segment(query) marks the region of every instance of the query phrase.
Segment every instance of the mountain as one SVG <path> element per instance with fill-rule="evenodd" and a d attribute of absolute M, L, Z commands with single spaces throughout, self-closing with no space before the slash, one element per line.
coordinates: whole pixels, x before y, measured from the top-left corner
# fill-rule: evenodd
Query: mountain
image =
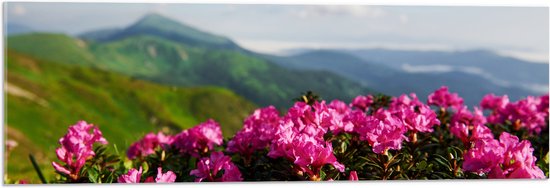
<path fill-rule="evenodd" d="M 298 96 L 303 92 L 311 90 L 321 95 L 325 99 L 329 100 L 337 98 L 343 100 L 350 101 L 354 96 L 374 92 L 360 84 L 328 71 L 306 70 L 290 70 L 254 54 L 238 46 L 227 38 L 202 32 L 185 25 L 156 14 L 150 14 L 128 27 L 112 33 L 106 32 L 109 36 L 101 36 L 96 34 L 95 38 L 108 38 L 108 40 L 96 40 L 85 36 L 81 39 L 53 34 L 35 34 L 7 38 L 10 43 L 7 47 L 46 60 L 60 62 L 75 65 L 84 65 L 127 75 L 136 78 L 169 85 L 180 86 L 216 86 L 229 89 L 260 106 L 274 105 L 282 109 L 292 106 L 292 99 Z M 76 55 L 82 59 L 74 58 L 69 58 Z"/>
<path fill-rule="evenodd" d="M 7 35 L 15 35 L 20 34 L 29 33 L 34 31 L 35 30 L 27 26 L 21 24 L 9 22 L 5 25 L 5 30 L 4 30 Z"/>
<path fill-rule="evenodd" d="M 100 41 L 114 41 L 123 39 L 132 36 L 144 35 L 161 36 L 169 40 L 197 47 L 222 48 L 237 48 L 237 45 L 228 38 L 212 34 L 202 31 L 155 13 L 151 13 L 138 20 L 137 22 L 126 28 L 115 32 L 107 32 L 103 31 L 102 35 L 98 35 L 98 32 L 85 33 L 79 37 L 84 39 Z"/>
<path fill-rule="evenodd" d="M 15 50 L 32 56 L 38 59 L 77 65 L 87 65 L 95 63 L 95 55 L 90 52 L 87 48 L 87 44 L 83 40 L 72 38 L 63 34 L 41 33 L 33 33 L 29 34 L 25 34 L 7 37 L 7 48 Z"/>
<path fill-rule="evenodd" d="M 327 50 L 314 50 L 312 51 L 307 51 L 289 57 L 275 56 L 264 56 L 267 58 L 272 60 L 282 66 L 295 69 L 306 70 L 320 70 L 331 71 L 367 86 L 373 86 L 377 84 L 370 81 L 383 77 L 392 76 L 397 74 L 400 72 L 386 66 L 368 63 L 361 59 L 342 52 Z"/>
<path fill-rule="evenodd" d="M 430 70 L 437 66 L 440 70 L 447 71 L 451 70 L 480 75 L 494 83 L 499 85 L 519 87 L 529 90 L 533 93 L 548 93 L 549 75 L 549 67 L 548 63 L 540 63 L 530 62 L 510 57 L 506 57 L 487 50 L 474 50 L 449 52 L 435 51 L 410 51 L 398 50 L 376 49 L 364 49 L 360 50 L 341 50 L 369 62 L 389 66 L 393 68 L 410 72 L 425 69 Z"/>
<path fill-rule="evenodd" d="M 79 35 L 79 38 L 86 39 L 84 40 L 101 41 L 105 41 L 109 40 L 111 36 L 118 33 L 122 31 L 122 29 L 118 28 L 106 28 L 108 29 L 103 29 L 85 32 L 85 33 Z"/>
<path fill-rule="evenodd" d="M 442 72 L 426 72 L 416 73 L 403 71 L 393 66 L 387 66 L 381 63 L 373 63 L 352 55 L 348 53 L 336 50 L 309 50 L 302 53 L 286 57 L 265 55 L 264 57 L 268 58 L 282 66 L 300 70 L 323 70 L 332 72 L 360 83 L 365 86 L 390 95 L 400 95 L 404 93 L 409 93 L 414 92 L 424 101 L 429 94 L 443 85 L 449 86 L 451 91 L 459 93 L 465 100 L 466 104 L 471 105 L 477 105 L 483 96 L 488 93 L 493 93 L 501 95 L 507 94 L 513 99 L 518 99 L 527 95 L 533 95 L 534 93 L 518 87 L 508 87 L 495 84 L 481 76 L 458 71 Z"/>
<path fill-rule="evenodd" d="M 257 106 L 232 92 L 218 87 L 176 87 L 157 84 L 90 67 L 77 66 L 47 61 L 8 49 L 6 63 L 5 97 L 7 138 L 15 140 L 20 144 L 9 156 L 7 164 L 7 172 L 11 178 L 39 181 L 28 159 L 28 153 L 36 155 L 46 176 L 54 175 L 50 162 L 56 159 L 54 150 L 58 145 L 57 140 L 66 133 L 67 127 L 82 119 L 99 126 L 110 145 L 115 144 L 121 153 L 125 153 L 128 146 L 147 132 L 162 131 L 176 133 L 211 118 L 219 122 L 225 137 L 229 137 L 242 128 L 242 122 Z"/>

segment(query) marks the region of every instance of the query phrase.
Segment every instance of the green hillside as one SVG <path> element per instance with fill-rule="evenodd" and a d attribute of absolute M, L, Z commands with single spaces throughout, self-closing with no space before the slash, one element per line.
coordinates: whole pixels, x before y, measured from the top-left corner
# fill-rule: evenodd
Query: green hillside
<path fill-rule="evenodd" d="M 288 108 L 291 104 L 291 99 L 308 90 L 312 90 L 329 100 L 337 98 L 348 101 L 357 95 L 372 92 L 359 84 L 327 71 L 307 70 L 291 70 L 281 67 L 255 55 L 245 53 L 241 50 L 235 49 L 222 49 L 199 47 L 171 40 L 162 36 L 150 35 L 136 35 L 107 42 L 85 41 L 85 48 L 78 48 L 78 50 L 86 50 L 86 54 L 93 54 L 93 63 L 85 60 L 80 61 L 88 66 L 121 73 L 137 78 L 165 84 L 180 86 L 215 86 L 227 88 L 261 106 L 274 105 L 280 108 Z M 40 43 L 31 46 L 15 45 L 19 43 L 31 43 L 32 39 L 37 37 L 33 34 L 8 38 L 8 47 L 24 53 L 39 57 L 42 59 L 70 64 L 75 64 L 65 55 L 65 51 L 77 51 L 66 49 L 76 47 L 68 45 L 50 45 L 46 47 Z M 68 36 L 60 37 L 56 34 L 39 34 L 43 38 L 56 38 L 46 40 L 79 41 Z"/>
<path fill-rule="evenodd" d="M 7 138 L 17 140 L 20 144 L 10 155 L 7 164 L 8 177 L 15 179 L 30 179 L 37 182 L 37 178 L 30 164 L 27 156 L 29 152 L 35 154 L 39 160 L 45 173 L 49 176 L 53 175 L 53 170 L 49 162 L 55 159 L 55 150 L 59 138 L 65 134 L 66 128 L 80 120 L 85 120 L 99 126 L 111 144 L 116 144 L 121 152 L 125 151 L 126 147 L 145 133 L 152 131 L 178 132 L 183 128 L 188 128 L 211 117 L 221 123 L 224 136 L 228 136 L 233 134 L 242 127 L 242 121 L 256 106 L 228 90 L 214 87 L 187 88 L 159 85 L 91 67 L 72 66 L 39 60 L 27 55 L 11 50 L 7 52 L 6 67 L 6 116 Z"/>
<path fill-rule="evenodd" d="M 91 64 L 95 61 L 94 56 L 87 48 L 87 44 L 82 40 L 69 37 L 63 34 L 45 33 L 34 33 L 30 34 L 25 34 L 7 37 L 7 46 L 11 49 L 16 49 L 27 54 L 32 54 L 35 58 L 44 59 L 55 62 L 62 62 L 64 63 L 81 65 L 86 64 Z"/>

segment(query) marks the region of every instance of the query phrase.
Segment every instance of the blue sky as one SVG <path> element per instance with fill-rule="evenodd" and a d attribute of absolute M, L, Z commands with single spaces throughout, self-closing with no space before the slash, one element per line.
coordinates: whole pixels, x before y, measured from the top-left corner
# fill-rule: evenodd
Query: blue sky
<path fill-rule="evenodd" d="M 244 47 L 261 52 L 274 53 L 282 53 L 291 48 L 373 48 L 378 47 L 396 49 L 421 50 L 451 50 L 490 49 L 502 54 L 532 60 L 540 61 L 548 63 L 549 39 L 549 12 L 547 7 L 483 7 L 409 6 L 291 5 L 246 5 L 224 4 L 137 4 L 123 3 L 115 4 L 85 3 L 7 3 L 5 7 L 8 22 L 25 25 L 37 30 L 61 32 L 73 35 L 96 29 L 128 26 L 147 13 L 156 12 L 206 31 L 229 37 Z"/>

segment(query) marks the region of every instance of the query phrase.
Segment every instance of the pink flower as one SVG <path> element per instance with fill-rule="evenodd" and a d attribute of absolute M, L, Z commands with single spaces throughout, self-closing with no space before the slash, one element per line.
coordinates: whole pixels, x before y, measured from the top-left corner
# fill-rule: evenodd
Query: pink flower
<path fill-rule="evenodd" d="M 351 132 L 358 132 L 358 129 L 363 126 L 366 125 L 367 119 L 365 112 L 358 110 L 353 110 L 344 117 L 343 120 L 344 124 L 351 127 Z"/>
<path fill-rule="evenodd" d="M 440 123 L 439 119 L 437 119 L 437 115 L 427 105 L 421 104 L 417 106 L 405 106 L 393 107 L 396 108 L 393 114 L 400 118 L 404 126 L 409 130 L 413 132 L 433 132 L 433 125 L 439 125 Z"/>
<path fill-rule="evenodd" d="M 474 107 L 474 111 L 473 115 L 470 111 L 468 111 L 467 107 L 462 107 L 456 111 L 456 113 L 452 117 L 450 122 L 451 126 L 450 127 L 450 131 L 455 137 L 459 138 L 463 142 L 466 147 L 469 147 L 469 143 L 479 139 L 493 139 L 493 135 L 490 129 L 484 125 L 487 122 L 480 109 Z"/>
<path fill-rule="evenodd" d="M 137 157 L 144 157 L 148 155 L 153 154 L 155 149 L 159 147 L 163 147 L 164 149 L 167 145 L 171 145 L 173 141 L 174 140 L 172 136 L 166 136 L 162 133 L 160 132 L 156 134 L 150 133 L 146 135 L 140 140 L 132 144 L 129 148 L 127 152 L 127 155 L 129 159 L 134 159 Z"/>
<path fill-rule="evenodd" d="M 13 149 L 18 146 L 18 142 L 14 140 L 9 139 L 7 140 L 6 140 L 5 144 L 7 152 L 8 151 L 9 151 Z"/>
<path fill-rule="evenodd" d="M 499 110 L 503 110 L 508 105 L 509 101 L 509 99 L 507 95 L 502 96 L 500 97 L 495 95 L 491 93 L 492 94 L 488 94 L 483 97 L 481 103 L 480 101 L 480 106 L 484 109 Z"/>
<path fill-rule="evenodd" d="M 333 153 L 333 149 L 331 143 L 326 143 L 324 147 L 324 145 L 309 141 L 304 141 L 300 142 L 294 142 L 294 149 L 292 158 L 295 158 L 294 162 L 301 170 L 305 172 L 311 177 L 320 177 L 319 175 L 321 167 L 326 164 L 330 164 L 334 167 L 341 172 L 343 172 L 345 167 L 339 163 Z"/>
<path fill-rule="evenodd" d="M 356 171 L 351 171 L 350 173 L 349 180 L 352 181 L 358 181 L 359 179 Z"/>
<path fill-rule="evenodd" d="M 536 166 L 536 158 L 532 155 L 533 150 L 529 141 L 525 140 L 520 142 L 517 137 L 504 132 L 500 136 L 499 141 L 492 139 L 479 139 L 475 141 L 474 147 L 465 152 L 464 157 L 463 170 L 482 174 L 488 174 L 488 178 L 495 178 L 499 179 L 506 178 L 545 178 L 545 176 L 541 169 Z"/>
<path fill-rule="evenodd" d="M 212 182 L 239 181 L 243 181 L 241 174 L 237 166 L 236 166 L 231 162 L 231 158 L 229 156 L 225 156 L 222 152 L 212 152 L 212 154 L 208 157 L 201 158 L 197 165 L 197 169 L 191 170 L 190 174 L 196 177 L 195 181 L 197 182 L 208 181 Z M 223 173 L 224 174 L 218 174 Z"/>
<path fill-rule="evenodd" d="M 491 139 L 481 139 L 475 141 L 474 147 L 467 151 L 464 155 L 463 170 L 474 172 L 480 174 L 484 174 L 488 173 L 492 169 L 500 164 L 503 160 L 502 156 L 505 151 L 497 140 Z"/>
<path fill-rule="evenodd" d="M 283 130 L 291 130 L 285 133 L 280 132 L 283 136 L 278 140 L 272 144 L 270 152 L 268 154 L 269 157 L 274 158 L 283 157 L 293 162 L 300 171 L 307 173 L 310 178 L 319 178 L 320 168 L 326 164 L 331 164 L 338 170 L 342 172 L 344 171 L 344 166 L 338 162 L 333 153 L 333 149 L 331 143 L 318 142 L 316 139 L 307 134 L 302 133 L 292 132 L 293 128 Z"/>
<path fill-rule="evenodd" d="M 155 177 L 155 182 L 158 183 L 170 183 L 175 182 L 176 177 L 175 173 L 171 171 L 167 171 L 166 173 L 162 173 L 162 168 L 160 167 L 158 167 L 157 171 L 158 171 L 156 179 Z"/>
<path fill-rule="evenodd" d="M 519 142 L 518 138 L 505 132 L 503 132 L 500 137 L 500 141 L 501 145 L 504 149 L 506 151 L 503 156 L 503 163 L 492 170 L 488 177 L 502 179 L 502 178 L 511 179 L 525 178 L 532 179 L 538 178 L 539 179 L 546 178 L 542 170 L 536 166 L 536 157 L 532 156 L 533 150 L 530 142 L 526 140 Z"/>
<path fill-rule="evenodd" d="M 454 107 L 452 108 L 459 109 L 462 105 L 463 107 L 463 98 L 459 97 L 457 93 L 451 93 L 449 92 L 447 87 L 446 86 L 442 86 L 441 88 L 437 90 L 433 93 L 428 96 L 428 105 L 434 105 L 443 108 Z"/>
<path fill-rule="evenodd" d="M 540 133 L 543 128 L 547 127 L 545 119 L 548 115 L 547 113 L 539 111 L 539 107 L 541 103 L 541 99 L 530 96 L 526 98 L 518 101 L 514 103 L 510 103 L 510 104 L 506 106 L 505 113 L 511 122 L 515 123 L 515 126 L 523 127 L 527 129 L 531 133 Z"/>
<path fill-rule="evenodd" d="M 467 148 L 471 145 L 469 145 L 470 142 L 474 142 L 481 139 L 492 139 L 494 138 L 492 133 L 490 129 L 489 128 L 482 124 L 477 124 L 471 125 L 469 126 L 463 123 L 457 122 L 455 122 L 451 124 L 450 131 L 454 136 L 460 139 Z"/>
<path fill-rule="evenodd" d="M 407 106 L 405 107 L 414 106 L 422 106 L 424 105 L 417 97 L 415 93 L 412 93 L 410 94 L 411 98 L 405 94 L 403 94 L 399 97 L 392 97 L 392 103 L 390 104 L 390 108 L 393 109 L 397 109 L 402 106 Z"/>
<path fill-rule="evenodd" d="M 303 133 L 310 135 L 319 141 L 323 141 L 323 136 L 328 130 L 332 123 L 332 118 L 324 101 L 320 102 L 322 103 L 316 102 L 310 107 L 307 103 L 301 102 L 296 102 L 294 106 L 289 109 L 287 114 L 283 118 L 283 122 L 290 123 L 293 128 L 298 132 Z"/>
<path fill-rule="evenodd" d="M 80 170 L 85 164 L 86 160 L 94 156 L 95 154 L 93 150 L 93 144 L 97 142 L 103 144 L 107 144 L 107 140 L 103 137 L 101 132 L 98 128 L 91 124 L 88 124 L 84 121 L 80 121 L 74 125 L 69 127 L 68 131 L 64 137 L 60 138 L 59 142 L 61 145 L 61 147 L 56 149 L 57 158 L 67 165 L 62 165 L 56 162 L 52 162 L 53 167 L 55 168 L 57 172 L 67 175 L 73 180 L 78 179 Z"/>
<path fill-rule="evenodd" d="M 480 103 L 480 106 L 484 109 L 488 109 L 492 111 L 492 113 L 487 117 L 487 121 L 494 124 L 503 122 L 507 119 L 505 112 L 506 107 L 509 103 L 509 99 L 507 95 L 505 95 L 500 97 L 493 94 L 487 94 L 489 95 L 485 95 Z"/>
<path fill-rule="evenodd" d="M 209 120 L 194 127 L 183 131 L 176 136 L 173 143 L 175 147 L 186 153 L 188 153 L 195 157 L 199 157 L 201 153 L 205 153 L 209 150 L 213 149 L 214 145 L 220 145 L 223 143 L 223 139 L 221 129 L 219 124 L 210 118 Z"/>
<path fill-rule="evenodd" d="M 384 153 L 387 149 L 397 150 L 401 150 L 401 145 L 403 140 L 407 140 L 407 138 L 404 134 L 407 130 L 403 123 L 400 119 L 393 115 L 388 111 L 381 108 L 375 112 L 372 116 L 368 116 L 365 125 L 361 125 L 358 131 L 361 140 L 367 140 L 372 147 L 374 152 L 379 154 Z"/>
<path fill-rule="evenodd" d="M 491 115 L 487 118 L 489 123 L 499 124 L 498 123 L 504 124 L 507 120 L 513 123 L 513 128 L 516 130 L 523 128 L 527 129 L 531 133 L 540 133 L 546 126 L 546 119 L 548 116 L 548 96 L 535 97 L 529 96 L 527 98 L 512 103 L 508 102 L 507 96 L 499 97 L 489 94 L 484 97 L 480 105 L 485 109 L 489 109 L 492 110 Z"/>
<path fill-rule="evenodd" d="M 546 118 L 547 116 L 548 118 L 549 108 L 549 96 L 547 93 L 546 95 L 540 96 L 540 103 L 538 107 L 538 111 L 544 113 Z"/>
<path fill-rule="evenodd" d="M 314 104 L 315 113 L 310 108 L 299 103 L 289 110 L 289 114 L 283 119 L 279 125 L 269 152 L 268 156 L 272 158 L 284 157 L 288 160 L 293 162 L 296 168 L 303 172 L 307 173 L 311 179 L 318 180 L 321 167 L 326 164 L 330 164 L 340 171 L 344 171 L 344 166 L 336 161 L 336 158 L 333 153 L 331 143 L 326 143 L 322 137 L 326 131 L 324 125 L 331 122 L 329 110 L 322 102 Z"/>
<path fill-rule="evenodd" d="M 368 107 L 372 105 L 373 101 L 373 96 L 371 95 L 367 95 L 369 96 L 358 96 L 352 100 L 351 107 L 353 107 L 359 109 L 363 111 L 366 111 Z"/>
<path fill-rule="evenodd" d="M 347 104 L 341 101 L 337 100 L 333 100 L 328 106 L 328 112 L 330 117 L 329 119 L 330 123 L 329 128 L 335 135 L 343 131 L 344 132 L 352 132 L 354 128 L 353 124 L 348 122 L 343 121 L 348 113 L 349 114 L 351 110 L 350 109 Z"/>
<path fill-rule="evenodd" d="M 277 111 L 274 106 L 270 106 L 266 108 L 258 109 L 250 116 L 245 120 L 243 129 L 238 132 L 231 141 L 228 142 L 227 152 L 241 153 L 246 156 L 250 156 L 254 151 L 262 149 L 267 147 L 271 143 L 275 136 L 276 128 L 280 122 L 280 118 Z"/>
<path fill-rule="evenodd" d="M 140 167 L 139 171 L 133 168 L 129 170 L 127 174 L 124 174 L 122 175 L 117 179 L 118 183 L 140 183 L 141 176 L 142 174 L 142 167 Z"/>

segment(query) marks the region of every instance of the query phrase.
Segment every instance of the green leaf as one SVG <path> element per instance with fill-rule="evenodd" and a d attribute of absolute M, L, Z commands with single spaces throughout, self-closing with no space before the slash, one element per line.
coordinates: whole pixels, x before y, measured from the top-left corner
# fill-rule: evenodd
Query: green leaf
<path fill-rule="evenodd" d="M 148 172 L 149 168 L 149 166 L 147 162 L 143 162 L 145 163 L 142 163 L 143 170 L 143 174 L 146 174 L 144 173 Z"/>
<path fill-rule="evenodd" d="M 427 165 L 426 161 L 422 161 L 418 163 L 417 162 L 416 168 L 420 170 L 424 170 L 425 169 Z"/>
<path fill-rule="evenodd" d="M 98 183 L 99 172 L 94 168 L 91 168 L 87 170 L 88 174 L 88 178 L 90 181 L 90 182 L 94 183 Z"/>
<path fill-rule="evenodd" d="M 120 156 L 120 154 L 118 148 L 116 144 L 113 144 L 113 146 L 115 150 L 116 155 L 119 156 Z"/>
<path fill-rule="evenodd" d="M 434 159 L 437 163 L 442 165 L 448 169 L 450 171 L 452 170 L 450 162 L 444 157 L 438 154 L 434 154 Z"/>
<path fill-rule="evenodd" d="M 375 163 L 370 162 L 366 162 L 365 165 L 375 167 L 381 170 L 385 169 L 381 166 Z"/>
<path fill-rule="evenodd" d="M 35 159 L 33 155 L 31 154 L 29 154 L 29 158 L 38 176 L 42 183 L 46 184 L 48 183 L 43 174 L 42 173 L 41 169 L 39 168 L 38 164 Z"/>

